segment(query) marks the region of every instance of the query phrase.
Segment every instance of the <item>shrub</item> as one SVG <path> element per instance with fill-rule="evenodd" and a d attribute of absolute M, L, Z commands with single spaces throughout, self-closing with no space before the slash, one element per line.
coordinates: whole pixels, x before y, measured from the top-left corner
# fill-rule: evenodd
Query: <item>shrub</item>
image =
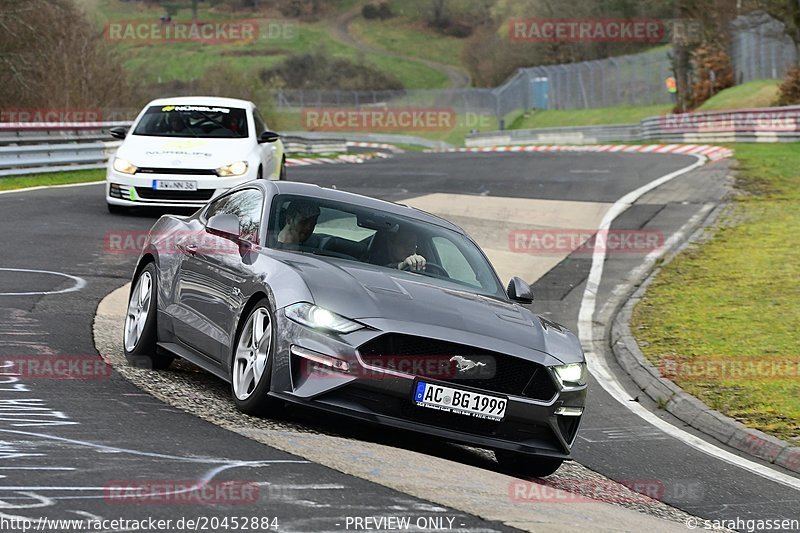
<path fill-rule="evenodd" d="M 785 79 L 779 88 L 779 97 L 777 103 L 778 106 L 800 105 L 800 66 L 793 66 L 788 69 Z"/>
<path fill-rule="evenodd" d="M 358 90 L 399 90 L 403 88 L 402 83 L 395 77 L 387 74 L 365 62 L 355 62 L 342 58 L 335 58 L 323 52 L 308 53 L 291 55 L 279 65 L 261 71 L 260 77 L 263 82 L 271 84 L 277 83 L 284 87 L 291 89 Z"/>

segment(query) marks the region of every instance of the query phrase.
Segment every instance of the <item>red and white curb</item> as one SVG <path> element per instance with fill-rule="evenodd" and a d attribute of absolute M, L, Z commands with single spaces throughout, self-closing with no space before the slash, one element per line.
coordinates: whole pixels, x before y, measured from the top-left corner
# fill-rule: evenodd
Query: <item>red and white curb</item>
<path fill-rule="evenodd" d="M 403 153 L 405 151 L 393 145 L 384 143 L 360 142 L 348 141 L 345 145 L 349 147 L 372 148 L 377 148 L 387 150 L 394 153 Z"/>
<path fill-rule="evenodd" d="M 446 150 L 443 152 L 608 152 L 641 153 L 679 154 L 702 155 L 713 161 L 733 156 L 733 150 L 727 148 L 711 145 L 683 144 L 675 144 L 665 145 L 657 144 L 655 145 L 525 145 L 459 148 Z"/>

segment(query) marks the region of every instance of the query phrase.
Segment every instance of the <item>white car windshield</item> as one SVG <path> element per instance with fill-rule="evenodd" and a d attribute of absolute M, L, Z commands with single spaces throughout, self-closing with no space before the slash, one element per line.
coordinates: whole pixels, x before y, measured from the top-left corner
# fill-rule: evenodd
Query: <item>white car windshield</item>
<path fill-rule="evenodd" d="M 167 105 L 149 107 L 135 128 L 133 135 L 173 137 L 223 138 L 248 138 L 247 114 L 245 109 L 206 105 Z"/>

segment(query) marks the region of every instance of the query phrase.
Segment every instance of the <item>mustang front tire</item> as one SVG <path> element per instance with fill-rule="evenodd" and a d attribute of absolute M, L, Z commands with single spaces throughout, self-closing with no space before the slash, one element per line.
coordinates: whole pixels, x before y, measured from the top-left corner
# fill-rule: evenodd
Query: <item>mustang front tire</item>
<path fill-rule="evenodd" d="M 134 282 L 130 297 L 125 321 L 123 342 L 126 359 L 131 366 L 161 370 L 168 368 L 175 357 L 159 353 L 157 346 L 156 306 L 157 296 L 157 280 L 155 264 L 151 262 L 144 267 Z"/>
<path fill-rule="evenodd" d="M 231 387 L 234 402 L 238 409 L 246 414 L 275 416 L 280 408 L 282 402 L 268 396 L 271 380 L 272 365 L 275 349 L 276 329 L 274 315 L 268 300 L 264 298 L 257 302 L 242 321 L 238 330 L 231 360 Z"/>

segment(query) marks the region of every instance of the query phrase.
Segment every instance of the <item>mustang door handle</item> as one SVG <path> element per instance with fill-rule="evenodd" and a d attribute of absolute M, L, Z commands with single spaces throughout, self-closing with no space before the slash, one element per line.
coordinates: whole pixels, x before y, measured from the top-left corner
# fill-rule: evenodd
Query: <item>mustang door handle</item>
<path fill-rule="evenodd" d="M 181 250 L 185 253 L 193 256 L 197 253 L 198 249 L 198 248 L 197 244 L 191 243 L 187 244 L 184 244 L 178 245 Z"/>

